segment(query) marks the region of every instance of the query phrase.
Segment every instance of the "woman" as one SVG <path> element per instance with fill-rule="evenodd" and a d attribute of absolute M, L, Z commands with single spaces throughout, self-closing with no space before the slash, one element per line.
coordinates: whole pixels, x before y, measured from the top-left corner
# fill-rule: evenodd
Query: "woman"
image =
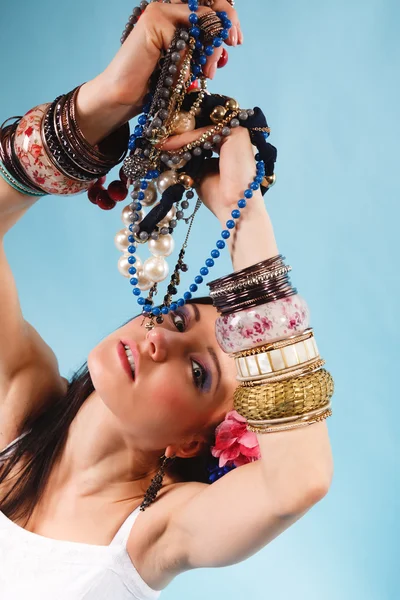
<path fill-rule="evenodd" d="M 32 327 L 22 318 L 14 282 L 1 246 L 0 397 L 1 445 L 3 449 L 22 434 L 12 453 L 3 455 L 5 468 L 16 455 L 8 476 L 0 478 L 0 596 L 11 600 L 24 597 L 37 598 L 154 598 L 178 574 L 194 568 L 226 566 L 247 559 L 295 522 L 326 494 L 332 477 L 332 460 L 326 424 L 319 421 L 308 428 L 257 436 L 262 459 L 238 468 L 209 487 L 198 473 L 204 456 L 208 455 L 216 427 L 233 407 L 232 395 L 237 385 L 233 360 L 222 351 L 215 338 L 216 308 L 196 301 L 171 314 L 164 324 L 147 332 L 138 316 L 100 342 L 88 355 L 88 368 L 70 383 L 60 377 L 56 357 Z M 78 122 L 88 141 L 94 144 L 137 113 L 161 50 L 168 48 L 177 24 L 188 24 L 187 6 L 152 3 L 105 72 L 79 89 Z M 247 130 L 239 128 L 221 146 L 219 171 L 205 174 L 198 191 L 203 202 L 222 223 L 254 175 L 254 155 Z M 257 192 L 243 217 L 230 252 L 235 272 L 279 254 L 261 193 Z M 1 238 L 34 203 L 0 180 Z M 166 469 L 162 488 L 149 510 L 139 514 L 139 508 L 163 457 L 174 459 Z M 242 40 L 237 15 L 226 0 L 216 0 L 214 10 L 226 10 L 234 24 L 228 43 L 235 45 Z M 135 363 L 135 380 L 127 374 L 118 351 L 121 342 L 132 349 Z M 165 148 L 180 147 L 192 138 L 193 132 L 168 141 Z M 219 50 L 206 66 L 207 76 L 213 77 L 220 54 Z"/>

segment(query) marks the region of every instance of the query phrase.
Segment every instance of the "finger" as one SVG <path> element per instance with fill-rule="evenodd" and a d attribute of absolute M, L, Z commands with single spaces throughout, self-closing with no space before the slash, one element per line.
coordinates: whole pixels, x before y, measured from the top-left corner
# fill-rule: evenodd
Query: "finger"
<path fill-rule="evenodd" d="M 160 50 L 164 49 L 168 49 L 175 33 L 175 28 L 180 25 L 190 27 L 189 17 L 190 12 L 185 4 L 179 3 L 167 4 L 154 2 L 149 4 L 141 17 L 137 26 L 138 30 L 147 30 L 146 43 L 151 42 Z M 210 12 L 210 8 L 199 6 L 197 13 L 199 17 Z"/>
<path fill-rule="evenodd" d="M 228 39 L 226 40 L 226 44 L 231 46 L 235 46 L 238 44 L 239 36 L 239 32 L 238 27 L 240 27 L 240 24 L 237 12 L 227 0 L 217 0 L 214 2 L 213 9 L 215 11 L 223 11 L 227 13 L 228 17 L 232 23 L 232 27 L 230 30 Z"/>
<path fill-rule="evenodd" d="M 244 37 L 240 22 L 239 22 L 237 26 L 238 28 L 238 44 L 242 45 L 244 42 Z"/>
<path fill-rule="evenodd" d="M 205 133 L 211 129 L 211 126 L 197 129 L 193 131 L 187 132 L 183 134 L 172 136 L 166 140 L 162 146 L 162 149 L 168 151 L 172 151 L 180 149 L 188 144 L 192 143 L 196 141 Z"/>
<path fill-rule="evenodd" d="M 206 76 L 210 79 L 213 79 L 217 71 L 218 63 L 221 58 L 223 51 L 223 47 L 218 47 L 220 48 L 215 48 L 214 52 L 212 56 L 208 58 L 207 62 L 203 71 Z"/>
<path fill-rule="evenodd" d="M 236 46 L 239 42 L 239 44 L 243 43 L 243 35 L 241 32 L 240 23 L 237 12 L 232 6 L 228 0 L 215 0 L 215 1 L 211 9 L 215 12 L 223 11 L 227 13 L 228 18 L 232 21 L 232 27 L 228 38 L 226 41 L 227 45 Z M 176 4 L 182 4 L 182 0 L 171 0 L 171 3 Z"/>

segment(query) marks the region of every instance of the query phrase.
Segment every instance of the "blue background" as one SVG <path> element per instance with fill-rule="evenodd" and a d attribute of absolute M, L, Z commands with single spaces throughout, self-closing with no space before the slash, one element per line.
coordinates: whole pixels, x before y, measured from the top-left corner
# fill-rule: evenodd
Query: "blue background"
<path fill-rule="evenodd" d="M 278 184 L 265 196 L 280 246 L 293 268 L 293 281 L 310 304 L 319 347 L 336 381 L 334 417 L 328 421 L 335 459 L 335 476 L 329 495 L 299 522 L 247 562 L 227 569 L 191 572 L 176 579 L 164 593 L 165 600 L 241 599 L 248 598 L 327 600 L 390 600 L 399 598 L 399 489 L 398 298 L 399 138 L 399 2 L 394 0 L 289 1 L 237 0 L 246 45 L 231 51 L 229 66 L 218 74 L 210 89 L 236 97 L 244 106 L 262 105 L 273 131 L 270 140 L 279 150 L 277 169 Z M 127 282 L 115 268 L 120 255 L 112 242 L 115 232 L 122 227 L 118 210 L 102 213 L 83 196 L 68 199 L 46 198 L 37 203 L 6 237 L 6 251 L 17 282 L 24 314 L 55 350 L 65 377 L 83 362 L 92 347 L 137 311 Z M 2 3 L 0 15 L 2 35 L 0 115 L 5 119 L 53 97 L 98 74 L 117 51 L 119 37 L 133 5 L 126 0 L 110 3 L 103 0 L 64 3 L 15 1 Z M 196 224 L 189 252 L 189 263 L 197 266 L 196 245 L 208 252 L 220 228 L 203 209 Z M 230 271 L 226 255 L 212 272 L 216 277 Z M 227 523 L 227 527 L 240 527 L 240 523 Z"/>

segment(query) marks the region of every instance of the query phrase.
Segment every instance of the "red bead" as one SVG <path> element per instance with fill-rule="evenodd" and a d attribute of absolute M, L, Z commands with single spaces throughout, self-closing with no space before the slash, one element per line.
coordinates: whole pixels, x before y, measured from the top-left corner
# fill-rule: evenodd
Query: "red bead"
<path fill-rule="evenodd" d="M 224 47 L 222 53 L 221 57 L 218 62 L 217 65 L 218 68 L 222 68 L 226 66 L 228 62 L 229 58 L 229 55 L 226 49 Z"/>
<path fill-rule="evenodd" d="M 107 175 L 103 176 L 97 180 L 97 184 L 99 185 L 103 185 L 106 181 L 106 176 Z"/>
<path fill-rule="evenodd" d="M 97 204 L 101 209 L 105 210 L 109 210 L 113 209 L 116 205 L 116 202 L 109 197 L 107 190 L 103 190 L 99 192 L 97 199 Z"/>
<path fill-rule="evenodd" d="M 126 184 L 128 180 L 128 179 L 123 170 L 123 168 L 122 166 L 119 172 L 119 176 L 121 181 Z"/>
<path fill-rule="evenodd" d="M 88 198 L 93 204 L 97 204 L 97 199 L 98 195 L 104 188 L 103 186 L 96 183 L 89 188 L 87 193 L 88 197 Z"/>
<path fill-rule="evenodd" d="M 188 89 L 188 92 L 190 92 L 198 89 L 199 87 L 199 80 L 195 79 Z"/>
<path fill-rule="evenodd" d="M 116 180 L 111 182 L 107 190 L 109 195 L 111 199 L 117 202 L 123 200 L 128 196 L 128 191 L 126 185 L 122 181 Z"/>

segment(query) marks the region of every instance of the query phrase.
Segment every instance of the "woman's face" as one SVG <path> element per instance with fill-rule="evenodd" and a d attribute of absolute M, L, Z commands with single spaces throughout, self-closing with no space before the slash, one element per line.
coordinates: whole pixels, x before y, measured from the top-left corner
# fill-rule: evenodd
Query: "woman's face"
<path fill-rule="evenodd" d="M 189 304 L 165 317 L 164 322 L 148 332 L 142 324 L 143 318 L 139 316 L 109 336 L 91 351 L 88 358 L 88 364 L 95 390 L 126 432 L 142 450 L 162 450 L 171 445 L 178 447 L 200 439 L 210 425 L 223 420 L 226 412 L 232 409 L 233 392 L 237 385 L 234 361 L 220 349 L 215 337 L 215 322 L 218 315 L 213 306 Z M 123 349 L 124 344 L 131 347 L 135 363 L 135 375 L 131 374 L 126 366 Z"/>

